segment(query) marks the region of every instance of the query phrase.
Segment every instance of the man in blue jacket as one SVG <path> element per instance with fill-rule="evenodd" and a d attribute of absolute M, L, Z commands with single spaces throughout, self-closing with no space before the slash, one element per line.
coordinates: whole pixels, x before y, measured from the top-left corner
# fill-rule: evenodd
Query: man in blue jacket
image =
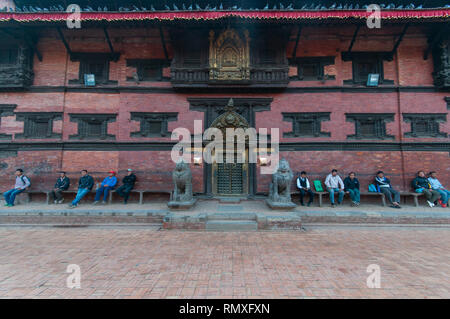
<path fill-rule="evenodd" d="M 94 205 L 98 204 L 99 201 L 102 194 L 103 194 L 103 204 L 106 204 L 109 193 L 115 187 L 117 183 L 117 179 L 114 171 L 110 171 L 108 176 L 104 179 L 99 188 L 97 189 L 94 201 Z"/>
<path fill-rule="evenodd" d="M 76 196 L 72 203 L 69 206 L 69 208 L 75 208 L 77 207 L 79 202 L 85 195 L 91 191 L 94 184 L 94 182 L 93 178 L 89 175 L 88 174 L 87 170 L 82 170 L 81 173 L 81 178 L 79 179 L 78 186 L 78 191 Z"/>

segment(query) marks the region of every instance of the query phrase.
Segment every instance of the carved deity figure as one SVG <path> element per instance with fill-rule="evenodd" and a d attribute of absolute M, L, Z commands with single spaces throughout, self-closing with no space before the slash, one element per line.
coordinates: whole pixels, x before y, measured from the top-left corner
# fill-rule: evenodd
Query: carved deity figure
<path fill-rule="evenodd" d="M 269 187 L 269 197 L 267 202 L 271 207 L 275 206 L 280 207 L 291 207 L 296 205 L 291 201 L 291 193 L 290 188 L 293 177 L 292 171 L 287 160 L 283 158 L 280 161 L 277 169 L 272 176 L 272 181 Z"/>

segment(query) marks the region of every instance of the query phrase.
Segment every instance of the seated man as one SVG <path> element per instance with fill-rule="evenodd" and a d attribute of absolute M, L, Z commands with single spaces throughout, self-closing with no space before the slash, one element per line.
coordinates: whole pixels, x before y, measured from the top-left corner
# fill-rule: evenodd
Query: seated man
<path fill-rule="evenodd" d="M 93 178 L 89 175 L 88 174 L 87 170 L 82 170 L 81 173 L 81 178 L 79 179 L 78 186 L 78 190 L 77 194 L 75 198 L 69 206 L 69 208 L 73 208 L 77 207 L 80 200 L 88 193 L 92 190 L 94 183 L 94 182 Z"/>
<path fill-rule="evenodd" d="M 297 188 L 299 189 L 300 193 L 300 202 L 303 207 L 304 203 L 303 199 L 306 194 L 309 194 L 309 200 L 307 206 L 309 207 L 313 201 L 314 195 L 314 194 L 311 189 L 310 183 L 307 177 L 306 171 L 302 171 L 297 179 Z"/>
<path fill-rule="evenodd" d="M 438 181 L 436 172 L 433 171 L 428 174 L 430 175 L 428 179 L 432 189 L 438 191 L 441 196 L 440 200 L 438 200 L 439 204 L 444 208 L 449 206 L 448 202 L 450 197 L 450 191 L 444 188 L 444 186 Z"/>
<path fill-rule="evenodd" d="M 16 196 L 27 189 L 31 184 L 29 178 L 24 175 L 22 169 L 17 169 L 15 172 L 16 179 L 15 180 L 15 184 L 14 188 L 9 190 L 4 193 L 3 194 L 5 201 L 5 206 L 10 207 L 14 206 L 15 198 Z"/>
<path fill-rule="evenodd" d="M 333 169 L 330 174 L 326 177 L 325 184 L 330 195 L 331 206 L 335 208 L 334 193 L 338 192 L 339 196 L 338 199 L 337 204 L 340 205 L 343 199 L 344 195 L 344 184 L 341 178 L 337 173 L 337 169 Z"/>
<path fill-rule="evenodd" d="M 54 188 L 51 192 L 52 197 L 55 204 L 62 204 L 64 200 L 62 196 L 62 192 L 68 189 L 70 185 L 70 179 L 67 177 L 65 172 L 61 171 L 60 176 L 57 180 L 54 186 Z"/>
<path fill-rule="evenodd" d="M 350 172 L 348 176 L 344 180 L 344 191 L 349 193 L 350 196 L 352 201 L 352 206 L 359 206 L 360 204 L 360 184 L 354 172 Z"/>
<path fill-rule="evenodd" d="M 134 187 L 136 181 L 136 177 L 133 173 L 132 169 L 128 169 L 127 171 L 128 171 L 127 175 L 124 177 L 122 181 L 123 185 L 120 186 L 116 191 L 116 193 L 120 196 L 124 198 L 124 204 L 127 204 L 128 199 L 131 191 Z"/>
<path fill-rule="evenodd" d="M 394 189 L 392 187 L 389 179 L 385 177 L 383 171 L 378 171 L 376 175 L 375 180 L 374 182 L 377 187 L 378 192 L 380 192 L 384 194 L 388 199 L 391 204 L 391 207 L 399 209 L 401 207 L 399 203 L 400 201 L 400 193 Z M 394 199 L 391 197 L 394 196 Z"/>
<path fill-rule="evenodd" d="M 114 189 L 117 183 L 117 179 L 114 171 L 110 171 L 108 176 L 104 179 L 100 186 L 96 191 L 96 192 L 95 198 L 93 204 L 96 205 L 99 201 L 102 194 L 103 194 L 103 200 L 102 204 L 106 204 L 107 200 L 110 190 Z"/>
<path fill-rule="evenodd" d="M 433 190 L 428 180 L 425 175 L 424 171 L 419 171 L 417 174 L 416 178 L 414 178 L 411 184 L 415 192 L 420 193 L 424 193 L 427 199 L 427 202 L 430 207 L 435 207 L 434 202 L 438 200 L 441 196 L 439 192 L 437 190 Z"/>

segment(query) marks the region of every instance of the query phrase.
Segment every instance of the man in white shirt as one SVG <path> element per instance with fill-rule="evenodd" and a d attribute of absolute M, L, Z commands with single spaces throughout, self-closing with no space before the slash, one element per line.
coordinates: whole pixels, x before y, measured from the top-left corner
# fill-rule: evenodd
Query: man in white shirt
<path fill-rule="evenodd" d="M 340 205 L 343 199 L 345 193 L 344 192 L 344 184 L 341 178 L 337 173 L 337 169 L 333 169 L 330 174 L 326 177 L 325 184 L 330 195 L 331 206 L 335 208 L 334 193 L 337 192 L 338 194 L 338 199 L 337 204 Z"/>
<path fill-rule="evenodd" d="M 9 190 L 4 193 L 3 194 L 5 201 L 5 206 L 10 207 L 14 206 L 15 198 L 16 196 L 27 189 L 31 184 L 29 179 L 23 174 L 23 170 L 21 169 L 17 169 L 15 173 L 16 178 L 15 180 L 15 184 L 14 188 Z"/>
<path fill-rule="evenodd" d="M 300 193 L 300 202 L 303 207 L 304 203 L 303 199 L 306 194 L 309 194 L 309 201 L 307 205 L 308 207 L 312 204 L 314 196 L 314 194 L 311 189 L 310 183 L 307 177 L 307 173 L 304 171 L 302 171 L 297 179 L 297 188 L 299 189 Z"/>

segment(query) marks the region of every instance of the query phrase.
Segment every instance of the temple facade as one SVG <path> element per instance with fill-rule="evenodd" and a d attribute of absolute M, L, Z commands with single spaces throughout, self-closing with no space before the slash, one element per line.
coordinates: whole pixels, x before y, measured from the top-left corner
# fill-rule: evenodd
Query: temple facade
<path fill-rule="evenodd" d="M 109 1 L 78 1 L 81 12 L 72 12 L 67 1 L 0 0 L 0 172 L 2 189 L 12 186 L 14 170 L 22 167 L 36 189 L 51 189 L 59 170 L 64 170 L 75 182 L 81 169 L 87 169 L 98 182 L 111 170 L 118 171 L 121 177 L 129 167 L 136 172 L 139 188 L 170 191 L 172 187 L 172 172 L 176 164 L 171 159 L 171 151 L 177 141 L 170 137 L 176 128 L 186 128 L 194 135 L 194 120 L 202 121 L 201 131 L 216 126 L 220 117 L 229 111 L 225 118 L 230 127 L 279 129 L 279 155 L 288 161 L 295 177 L 302 170 L 307 171 L 311 179 L 323 179 L 335 167 L 343 177 L 354 170 L 365 189 L 378 170 L 383 170 L 397 189 L 408 191 L 417 170 L 436 171 L 442 183 L 450 188 L 450 124 L 448 120 L 450 105 L 450 9 L 441 1 L 431 1 L 428 8 L 419 4 L 383 6 L 380 13 L 380 27 L 369 27 L 368 20 L 375 15 L 360 1 L 339 5 L 326 1 L 317 6 L 301 1 L 283 4 L 272 1 L 263 4 L 250 1 L 189 1 L 122 1 L 117 5 Z M 263 162 L 259 157 L 257 163 L 207 163 L 197 157 L 191 165 L 194 195 L 250 197 L 267 193 L 271 175 L 260 173 Z M 203 141 L 202 146 L 189 148 L 193 158 L 201 153 L 208 141 Z M 265 151 L 270 152 L 274 148 L 269 144 Z M 251 158 L 246 148 L 245 158 Z"/>

